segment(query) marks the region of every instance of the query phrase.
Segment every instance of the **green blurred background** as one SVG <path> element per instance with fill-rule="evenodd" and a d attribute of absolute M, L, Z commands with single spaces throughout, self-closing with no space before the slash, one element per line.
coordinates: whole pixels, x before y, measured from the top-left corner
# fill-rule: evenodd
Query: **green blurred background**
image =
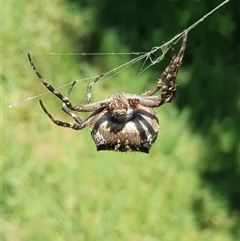
<path fill-rule="evenodd" d="M 68 84 L 75 79 L 82 80 L 110 70 L 130 60 L 135 56 L 127 55 L 86 56 L 78 55 L 49 55 L 43 53 L 122 52 L 147 51 L 168 41 L 222 2 L 220 1 L 197 0 L 145 1 L 129 0 L 116 1 L 108 0 L 54 0 L 50 1 L 4 0 L 2 5 L 3 23 L 2 111 L 3 115 L 3 182 L 2 189 L 3 240 L 11 241 L 34 240 L 123 240 L 162 241 L 213 240 L 220 241 L 239 240 L 239 212 L 240 208 L 239 189 L 240 172 L 239 155 L 239 49 L 239 1 L 231 1 L 213 14 L 189 33 L 184 62 L 178 75 L 177 98 L 173 104 L 163 106 L 157 110 L 161 125 L 160 134 L 149 155 L 138 153 L 97 152 L 89 133 L 89 128 L 79 132 L 54 126 L 40 108 L 37 97 L 14 108 L 8 108 L 9 105 L 46 92 L 27 61 L 26 53 L 30 51 L 38 68 L 45 78 L 56 87 Z M 93 90 L 93 101 L 102 100 L 116 91 L 132 92 L 138 94 L 154 86 L 157 79 L 166 66 L 170 58 L 169 51 L 163 61 L 153 66 L 137 78 L 142 62 L 135 65 L 108 79 L 100 80 Z M 61 110 L 61 102 L 50 93 L 41 96 L 49 111 L 58 119 L 71 121 Z M 78 82 L 70 99 L 76 104 L 84 103 L 85 91 L 90 79 Z M 59 91 L 66 94 L 67 86 Z"/>

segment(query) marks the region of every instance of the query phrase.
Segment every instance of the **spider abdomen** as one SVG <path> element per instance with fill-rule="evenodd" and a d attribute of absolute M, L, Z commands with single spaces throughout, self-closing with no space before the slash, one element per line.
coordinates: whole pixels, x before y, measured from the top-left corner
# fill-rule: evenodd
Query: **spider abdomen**
<path fill-rule="evenodd" d="M 152 108 L 148 108 L 142 106 L 138 108 L 133 110 L 133 115 L 131 119 L 124 122 L 120 122 L 115 119 L 110 112 L 106 110 L 99 115 L 93 122 L 91 126 L 91 134 L 94 141 L 96 145 L 98 151 L 105 150 L 109 150 L 125 152 L 130 151 L 137 151 L 147 153 L 149 153 L 151 147 L 157 138 L 159 130 L 159 122 L 155 112 Z"/>

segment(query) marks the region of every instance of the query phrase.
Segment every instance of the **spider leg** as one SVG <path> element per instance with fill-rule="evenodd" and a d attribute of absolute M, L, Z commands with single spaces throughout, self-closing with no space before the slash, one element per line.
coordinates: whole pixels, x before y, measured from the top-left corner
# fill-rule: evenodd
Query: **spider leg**
<path fill-rule="evenodd" d="M 74 107 L 75 112 L 76 111 L 83 112 L 88 112 L 97 110 L 102 108 L 109 104 L 109 100 L 108 99 L 100 102 L 92 103 L 91 104 L 89 103 L 84 106 L 80 106 L 80 105 Z M 62 106 L 62 110 L 73 118 L 74 118 L 77 123 L 81 123 L 82 121 L 78 116 L 71 112 L 67 105 L 63 102 Z M 73 81 L 65 97 L 67 99 L 68 99 L 71 92 L 73 88 L 76 83 L 76 81 Z M 96 83 L 103 75 L 104 74 L 100 75 L 94 80 L 95 82 L 93 83 Z"/>
<path fill-rule="evenodd" d="M 81 117 L 79 117 L 75 114 L 69 110 L 69 107 L 68 109 L 65 103 L 63 103 L 62 108 L 63 111 L 70 116 L 79 124 L 83 123 L 81 122 L 83 121 L 79 118 Z"/>
<path fill-rule="evenodd" d="M 69 109 L 65 110 L 64 111 L 72 117 L 77 123 L 65 122 L 55 119 L 48 111 L 44 105 L 42 101 L 43 100 L 39 100 L 41 106 L 46 115 L 51 119 L 53 123 L 59 126 L 69 128 L 76 130 L 81 130 L 85 128 L 86 127 L 91 124 L 93 118 L 105 109 L 105 107 L 102 107 L 96 110 L 87 118 L 83 121 L 77 116 L 73 113 L 70 112 Z"/>
<path fill-rule="evenodd" d="M 161 97 L 160 105 L 164 103 L 169 103 L 173 101 L 175 99 L 176 95 L 176 77 L 181 66 L 185 50 L 186 46 L 187 38 L 187 32 L 186 30 L 183 36 L 183 39 L 181 47 L 176 57 L 175 55 L 174 50 L 172 47 L 173 57 L 171 63 L 165 70 L 161 78 L 164 84 L 163 83 L 163 88 L 160 99 Z"/>
<path fill-rule="evenodd" d="M 160 78 L 158 79 L 157 86 L 154 88 L 142 94 L 144 95 L 141 96 L 145 97 L 154 95 L 157 92 L 162 88 L 163 88 L 161 96 L 161 100 L 159 101 L 158 106 L 164 104 L 162 103 L 167 103 L 172 101 L 175 99 L 176 95 L 176 77 L 182 63 L 182 61 L 184 54 L 186 46 L 187 38 L 187 31 L 184 32 L 182 44 L 177 56 L 175 54 L 174 47 L 172 44 L 172 57 L 170 62 L 168 66 L 164 71 Z"/>
<path fill-rule="evenodd" d="M 75 107 L 73 107 L 70 101 L 59 92 L 51 85 L 46 81 L 37 69 L 31 57 L 30 53 L 27 53 L 28 59 L 30 63 L 31 66 L 38 77 L 41 81 L 44 86 L 51 92 L 56 96 L 64 103 L 65 103 L 68 108 L 72 110 L 75 110 Z M 71 91 L 71 90 L 74 85 L 76 81 L 75 80 L 72 84 L 72 85 L 69 90 Z"/>
<path fill-rule="evenodd" d="M 85 127 L 87 119 L 84 121 L 82 121 L 80 117 L 79 117 L 74 113 L 70 111 L 70 110 L 64 102 L 62 105 L 62 110 L 70 116 L 79 124 L 82 126 L 84 125 Z M 73 81 L 65 97 L 65 98 L 69 98 L 69 96 L 73 88 L 76 83 L 76 81 Z M 102 109 L 101 107 L 97 109 L 97 113 L 101 111 L 102 111 L 103 107 Z M 97 80 L 101 78 L 99 76 L 99 78 L 95 80 L 97 81 Z M 94 116 L 96 112 L 94 112 L 93 114 Z M 92 116 L 91 114 L 90 117 Z M 46 111 L 46 108 L 45 109 Z"/>
<path fill-rule="evenodd" d="M 84 127 L 81 126 L 82 121 L 80 120 L 81 123 L 77 122 L 79 121 L 77 118 L 77 120 L 70 114 L 74 114 L 73 113 L 69 113 L 65 111 L 67 113 L 75 119 L 77 123 L 64 122 L 56 119 L 50 114 L 44 105 L 42 101 L 43 100 L 39 100 L 39 102 L 43 110 L 47 116 L 51 119 L 53 123 L 59 126 L 69 128 L 76 130 L 80 130 L 84 128 Z"/>
<path fill-rule="evenodd" d="M 70 87 L 69 92 L 68 90 L 68 95 L 65 97 L 59 92 L 51 85 L 45 80 L 37 69 L 31 57 L 30 53 L 27 53 L 28 59 L 32 68 L 45 87 L 56 96 L 66 105 L 68 109 L 75 111 L 82 112 L 89 112 L 94 111 L 104 106 L 109 103 L 106 101 L 99 102 L 95 104 L 80 105 L 74 106 L 73 106 L 71 102 L 69 101 L 68 96 L 76 82 L 75 80 Z M 90 83 L 88 93 L 90 93 L 88 97 L 87 102 L 90 102 L 91 94 L 91 89 L 94 84 L 95 83 L 104 75 L 100 75 L 92 82 L 94 83 Z"/>
<path fill-rule="evenodd" d="M 175 99 L 176 95 L 176 77 L 182 63 L 182 61 L 184 54 L 186 46 L 187 38 L 187 31 L 184 32 L 182 44 L 177 56 L 175 55 L 173 45 L 172 48 L 172 57 L 170 62 L 168 66 L 164 71 L 157 83 L 156 87 L 146 92 L 142 95 L 136 98 L 134 98 L 130 101 L 134 104 L 138 104 L 145 105 L 143 106 L 154 108 L 152 107 L 157 107 L 165 103 L 169 103 L 173 101 Z M 162 92 L 160 96 L 152 96 L 161 88 L 162 88 Z"/>
<path fill-rule="evenodd" d="M 151 96 L 155 94 L 157 92 L 162 88 L 164 83 L 163 82 L 164 79 L 166 79 L 167 73 L 166 74 L 167 67 L 164 72 L 162 74 L 160 78 L 159 78 L 157 82 L 157 86 L 143 93 L 142 96 Z M 172 56 L 170 61 L 168 65 L 169 66 L 171 66 L 173 63 L 176 56 L 175 55 L 174 45 L 171 42 L 171 48 Z"/>
<path fill-rule="evenodd" d="M 70 116 L 79 124 L 83 123 L 82 122 L 82 120 L 77 115 L 70 111 L 70 110 L 64 102 L 63 102 L 62 106 L 62 110 Z M 71 92 L 73 88 L 73 87 L 76 83 L 76 81 L 73 81 L 65 97 L 66 98 L 68 99 Z"/>
<path fill-rule="evenodd" d="M 103 72 L 102 74 L 98 75 L 92 82 L 88 84 L 87 89 L 86 100 L 86 104 L 89 104 L 91 99 L 91 93 L 93 85 L 100 79 L 104 76 Z"/>

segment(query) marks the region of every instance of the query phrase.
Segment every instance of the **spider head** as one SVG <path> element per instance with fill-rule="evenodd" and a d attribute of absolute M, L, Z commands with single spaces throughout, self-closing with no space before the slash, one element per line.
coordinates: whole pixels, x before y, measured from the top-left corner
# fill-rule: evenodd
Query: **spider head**
<path fill-rule="evenodd" d="M 129 104 L 127 99 L 123 93 L 117 93 L 112 96 L 111 104 L 110 102 L 109 106 L 109 110 L 113 117 L 115 119 L 120 122 L 124 122 L 128 121 L 132 118 L 133 114 L 133 109 Z"/>

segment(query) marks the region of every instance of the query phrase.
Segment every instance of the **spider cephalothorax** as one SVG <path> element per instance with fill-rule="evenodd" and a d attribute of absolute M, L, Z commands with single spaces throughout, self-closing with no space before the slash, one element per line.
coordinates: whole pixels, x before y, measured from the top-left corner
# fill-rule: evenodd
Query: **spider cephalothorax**
<path fill-rule="evenodd" d="M 42 76 L 36 68 L 28 52 L 28 58 L 33 69 L 45 87 L 62 101 L 62 109 L 75 120 L 75 123 L 65 122 L 55 119 L 47 110 L 40 99 L 40 104 L 43 110 L 53 122 L 57 125 L 78 130 L 83 129 L 89 125 L 91 129 L 91 134 L 98 150 L 112 150 L 125 152 L 128 151 L 138 151 L 148 153 L 152 145 L 157 138 L 159 130 L 159 122 L 154 108 L 158 107 L 165 103 L 170 103 L 175 99 L 176 93 L 176 77 L 181 65 L 186 45 L 187 37 L 187 31 L 184 32 L 182 45 L 177 55 L 173 53 L 171 61 L 157 82 L 157 86 L 145 92 L 141 95 L 137 95 L 128 93 L 116 93 L 102 101 L 94 103 L 90 103 L 91 97 L 91 92 L 92 86 L 104 75 L 101 75 L 88 85 L 85 105 L 79 105 L 73 106 L 69 100 L 69 96 L 76 81 L 72 83 L 66 96 L 64 96 L 50 85 Z M 83 112 L 93 112 L 90 116 L 83 121 L 72 111 Z M 161 95 L 155 95 L 161 88 L 162 90 Z"/>
<path fill-rule="evenodd" d="M 109 112 L 111 113 L 113 118 L 120 122 L 126 122 L 132 119 L 133 113 L 133 109 L 131 105 L 129 103 L 126 94 L 122 93 L 117 93 L 113 95 L 112 96 L 111 101 L 108 108 Z"/>

